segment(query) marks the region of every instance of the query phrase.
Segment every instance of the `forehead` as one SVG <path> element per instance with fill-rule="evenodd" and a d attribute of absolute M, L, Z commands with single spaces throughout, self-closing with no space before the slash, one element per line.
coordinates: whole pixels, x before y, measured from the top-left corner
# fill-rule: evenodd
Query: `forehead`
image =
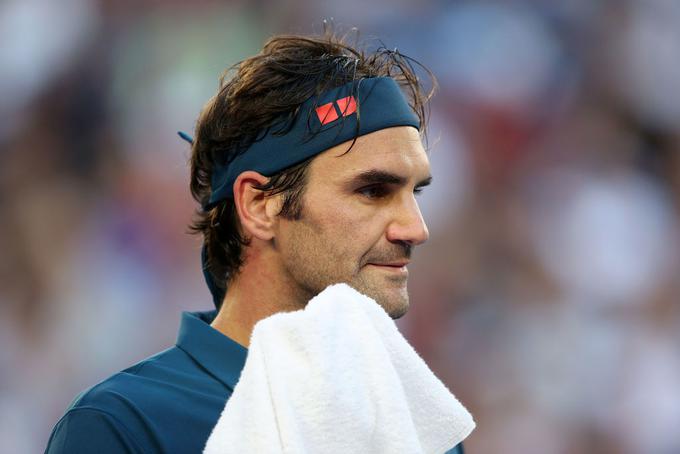
<path fill-rule="evenodd" d="M 380 170 L 404 177 L 409 180 L 413 179 L 420 180 L 428 177 L 430 173 L 430 164 L 417 130 L 409 126 L 400 126 L 380 130 L 366 135 L 360 136 L 349 151 L 351 140 L 320 153 L 311 163 L 312 175 L 331 181 L 352 177 L 356 174 L 370 170 Z"/>

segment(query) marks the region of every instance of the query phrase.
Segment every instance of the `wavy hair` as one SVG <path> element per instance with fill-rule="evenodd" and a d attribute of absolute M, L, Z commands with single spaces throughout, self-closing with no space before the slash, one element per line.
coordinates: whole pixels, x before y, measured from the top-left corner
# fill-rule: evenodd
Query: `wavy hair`
<path fill-rule="evenodd" d="M 426 127 L 429 114 L 428 102 L 436 87 L 436 80 L 430 71 L 418 62 L 395 49 L 390 51 L 383 46 L 371 52 L 348 43 L 347 35 L 339 36 L 327 30 L 319 37 L 283 35 L 270 38 L 258 54 L 233 65 L 221 76 L 218 91 L 204 106 L 197 122 L 190 160 L 191 176 L 190 186 L 191 194 L 202 208 L 211 196 L 211 179 L 216 163 L 230 161 L 276 124 L 291 125 L 303 102 L 330 89 L 350 82 L 373 77 L 391 77 L 401 86 L 411 107 L 420 119 L 422 137 L 426 137 Z M 243 248 L 249 244 L 249 239 L 241 232 L 238 216 L 232 199 L 226 199 L 210 210 L 198 209 L 189 228 L 192 233 L 202 234 L 207 256 L 207 268 L 216 284 L 223 290 L 243 264 Z M 289 219 L 298 219 L 302 212 L 302 200 L 310 158 L 271 177 L 266 184 L 258 188 L 269 195 L 283 194 L 283 204 L 279 215 Z M 421 83 L 416 68 L 429 77 L 430 84 L 427 92 Z M 288 130 L 285 126 L 273 133 L 285 134 Z"/>

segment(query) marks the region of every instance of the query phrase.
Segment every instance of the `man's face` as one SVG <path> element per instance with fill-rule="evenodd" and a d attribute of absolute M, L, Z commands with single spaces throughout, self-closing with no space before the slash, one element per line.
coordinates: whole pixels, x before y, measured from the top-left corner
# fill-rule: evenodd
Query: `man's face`
<path fill-rule="evenodd" d="M 307 301 L 331 284 L 344 282 L 376 300 L 392 318 L 399 318 L 408 311 L 409 299 L 407 291 L 408 263 L 413 247 L 426 241 L 429 234 L 414 196 L 431 181 L 429 162 L 416 129 L 404 126 L 385 129 L 359 137 L 351 150 L 347 152 L 349 143 L 341 144 L 318 155 L 310 164 L 306 189 L 303 196 L 302 218 L 298 220 L 281 219 L 276 239 L 276 247 L 280 254 L 283 268 L 294 291 Z"/>

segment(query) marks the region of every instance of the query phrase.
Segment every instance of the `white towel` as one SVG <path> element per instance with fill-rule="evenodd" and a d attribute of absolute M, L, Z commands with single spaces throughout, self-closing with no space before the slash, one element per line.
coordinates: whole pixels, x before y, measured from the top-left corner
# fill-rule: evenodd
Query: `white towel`
<path fill-rule="evenodd" d="M 276 314 L 255 324 L 246 362 L 240 378 L 207 442 L 204 453 L 213 454 L 242 453 L 390 453 L 412 453 L 441 454 L 452 448 L 468 436 L 475 426 L 471 415 L 432 372 L 399 332 L 394 322 L 376 302 L 343 283 L 329 287 L 310 301 L 304 310 Z"/>

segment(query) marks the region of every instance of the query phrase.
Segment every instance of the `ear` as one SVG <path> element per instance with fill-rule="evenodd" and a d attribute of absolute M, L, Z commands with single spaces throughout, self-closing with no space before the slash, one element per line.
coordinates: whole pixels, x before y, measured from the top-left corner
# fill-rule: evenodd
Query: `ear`
<path fill-rule="evenodd" d="M 266 241 L 271 240 L 274 236 L 276 224 L 281 207 L 282 199 L 279 195 L 275 196 L 267 196 L 265 192 L 256 188 L 268 182 L 269 178 L 254 171 L 245 171 L 240 174 L 235 181 L 233 187 L 234 201 L 242 229 L 247 236 L 254 237 Z"/>

